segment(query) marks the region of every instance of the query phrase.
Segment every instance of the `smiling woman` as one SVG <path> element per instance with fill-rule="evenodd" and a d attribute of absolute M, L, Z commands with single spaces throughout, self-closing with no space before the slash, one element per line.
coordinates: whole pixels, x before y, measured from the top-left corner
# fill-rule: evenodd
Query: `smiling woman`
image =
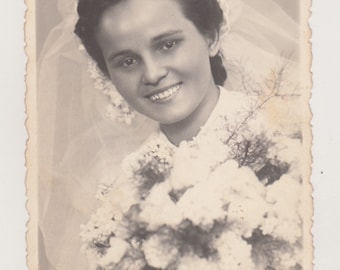
<path fill-rule="evenodd" d="M 107 9 L 98 14 L 98 25 L 93 28 L 93 36 L 88 36 L 79 30 L 83 26 L 80 19 L 76 30 L 86 45 L 91 38 L 93 46 L 86 46 L 90 54 L 94 47 L 98 47 L 103 58 L 95 57 L 98 62 L 104 61 L 105 65 L 102 69 L 107 73 L 119 92 L 134 109 L 148 117 L 160 123 L 163 131 L 171 141 L 178 145 L 180 141 L 191 138 L 198 133 L 199 129 L 208 118 L 217 101 L 219 91 L 215 84 L 210 64 L 210 58 L 217 56 L 219 49 L 219 34 L 223 21 L 221 10 L 215 1 L 215 7 L 208 1 L 197 9 L 202 15 L 210 6 L 210 14 L 220 14 L 219 21 L 213 27 L 209 25 L 214 23 L 209 21 L 203 22 L 199 21 L 201 28 L 196 28 L 195 22 L 187 17 L 180 1 L 116 1 Z M 83 10 L 84 3 L 80 3 L 79 10 Z M 160 10 L 168 10 L 166 15 Z M 83 12 L 81 16 L 91 16 Z M 128 16 L 135 20 L 127 20 Z M 145 12 L 140 12 L 141 8 Z"/>
<path fill-rule="evenodd" d="M 167 134 L 167 125 L 175 125 L 181 122 L 183 129 L 185 120 L 191 117 L 187 127 L 198 129 L 206 121 L 217 101 L 218 93 L 210 68 L 209 56 L 214 57 L 218 50 L 217 41 L 202 35 L 192 22 L 185 17 L 178 2 L 165 0 L 157 1 L 135 1 L 125 1 L 111 7 L 103 13 L 98 25 L 98 30 L 96 37 L 106 63 L 110 78 L 120 93 L 134 109 L 162 124 L 163 131 Z M 167 10 L 168 14 L 162 14 L 159 10 Z M 135 20 L 126 20 L 127 16 L 132 16 Z M 144 13 L 139 12 L 143 7 Z M 193 121 L 197 121 L 194 126 Z"/>
<path fill-rule="evenodd" d="M 217 0 L 78 0 L 76 23 L 71 14 L 51 34 L 41 53 L 38 100 L 39 107 L 40 161 L 40 194 L 39 222 L 41 230 L 41 262 L 43 269 L 110 269 L 131 270 L 162 269 L 166 270 L 215 269 L 263 270 L 268 269 L 310 269 L 310 216 L 306 217 L 301 206 L 309 203 L 308 163 L 309 133 L 303 126 L 310 120 L 301 118 L 308 110 L 304 89 L 310 86 L 301 77 L 304 72 L 300 67 L 303 59 L 298 33 L 306 26 L 304 20 L 298 24 L 273 0 L 249 1 Z M 70 30 L 74 25 L 79 41 Z M 266 16 L 263 1 L 271 12 Z M 88 256 L 79 253 L 80 245 Z M 81 230 L 82 245 L 78 236 Z M 108 111 L 110 119 L 104 116 Z"/>

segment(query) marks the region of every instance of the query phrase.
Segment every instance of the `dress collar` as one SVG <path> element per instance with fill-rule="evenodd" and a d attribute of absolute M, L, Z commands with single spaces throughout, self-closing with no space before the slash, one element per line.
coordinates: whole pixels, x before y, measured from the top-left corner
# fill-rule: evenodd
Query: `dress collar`
<path fill-rule="evenodd" d="M 195 140 L 200 137 L 200 135 L 206 131 L 210 130 L 214 130 L 218 126 L 218 122 L 220 122 L 221 116 L 227 118 L 231 115 L 235 115 L 236 111 L 240 109 L 240 101 L 245 99 L 243 95 L 235 91 L 228 90 L 220 86 L 219 87 L 220 91 L 219 98 L 207 121 L 205 123 L 200 129 L 199 133 L 191 140 Z M 168 146 L 173 149 L 180 147 L 173 144 L 162 131 L 159 127 L 157 136 Z"/>

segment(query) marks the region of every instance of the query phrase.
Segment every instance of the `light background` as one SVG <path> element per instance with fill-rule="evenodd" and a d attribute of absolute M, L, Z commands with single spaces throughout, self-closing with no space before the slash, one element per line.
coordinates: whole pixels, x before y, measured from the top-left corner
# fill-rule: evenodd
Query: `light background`
<path fill-rule="evenodd" d="M 313 229 L 316 255 L 315 262 L 315 270 L 338 270 L 340 263 L 340 178 L 338 171 L 340 167 L 340 35 L 340 0 L 313 0 L 313 16 L 311 20 L 311 25 L 313 29 L 313 64 L 314 82 L 313 95 L 311 103 L 314 115 L 313 123 L 314 141 L 313 150 L 314 160 L 312 181 L 315 189 L 315 223 Z M 1 1 L 0 6 L 0 109 L 0 269 L 23 270 L 27 269 L 25 265 L 25 227 L 28 217 L 25 211 L 25 187 L 24 183 L 25 171 L 24 162 L 25 141 L 27 136 L 24 126 L 25 117 L 24 110 L 24 96 L 25 88 L 24 84 L 25 64 L 26 60 L 23 49 L 24 44 L 23 19 L 25 7 L 22 0 L 14 0 L 10 1 Z"/>

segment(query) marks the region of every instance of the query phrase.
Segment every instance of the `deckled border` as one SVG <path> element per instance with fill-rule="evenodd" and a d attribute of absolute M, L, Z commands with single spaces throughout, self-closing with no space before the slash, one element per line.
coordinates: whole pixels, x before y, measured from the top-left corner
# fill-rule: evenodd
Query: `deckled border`
<path fill-rule="evenodd" d="M 26 82 L 27 86 L 26 100 L 27 116 L 26 126 L 29 136 L 26 154 L 27 178 L 26 186 L 28 199 L 26 207 L 30 215 L 29 221 L 27 225 L 27 245 L 28 255 L 27 259 L 28 269 L 32 270 L 39 269 L 38 220 L 38 180 L 37 139 L 37 112 L 36 107 L 37 72 L 36 51 L 36 25 L 35 0 L 26 0 L 27 8 L 25 29 L 26 47 L 25 51 L 28 57 Z M 304 232 L 311 232 L 313 211 L 312 203 L 312 185 L 310 181 L 312 158 L 311 154 L 312 134 L 310 122 L 312 117 L 311 109 L 306 105 L 307 110 L 305 112 L 305 122 L 303 132 L 305 154 L 304 181 L 304 201 L 305 205 L 304 228 Z M 309 19 L 310 15 L 311 0 L 301 0 L 301 21 L 304 22 L 300 37 L 307 41 L 301 49 L 301 69 L 303 73 L 301 77 L 304 83 L 308 84 L 309 92 L 305 93 L 306 104 L 310 102 L 309 101 L 311 94 L 312 83 L 311 74 L 311 64 L 312 58 L 310 38 L 311 38 L 311 30 L 307 23 Z M 305 260 L 304 263 L 304 269 L 313 269 L 313 255 L 312 234 L 305 234 L 304 245 Z"/>

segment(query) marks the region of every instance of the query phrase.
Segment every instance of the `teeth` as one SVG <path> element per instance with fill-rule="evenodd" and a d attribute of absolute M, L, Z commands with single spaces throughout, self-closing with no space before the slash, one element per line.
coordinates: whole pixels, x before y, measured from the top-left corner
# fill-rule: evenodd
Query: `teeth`
<path fill-rule="evenodd" d="M 177 85 L 175 86 L 170 88 L 165 91 L 158 94 L 153 95 L 149 97 L 152 101 L 155 101 L 167 98 L 171 96 L 179 90 L 180 86 L 181 85 Z"/>

